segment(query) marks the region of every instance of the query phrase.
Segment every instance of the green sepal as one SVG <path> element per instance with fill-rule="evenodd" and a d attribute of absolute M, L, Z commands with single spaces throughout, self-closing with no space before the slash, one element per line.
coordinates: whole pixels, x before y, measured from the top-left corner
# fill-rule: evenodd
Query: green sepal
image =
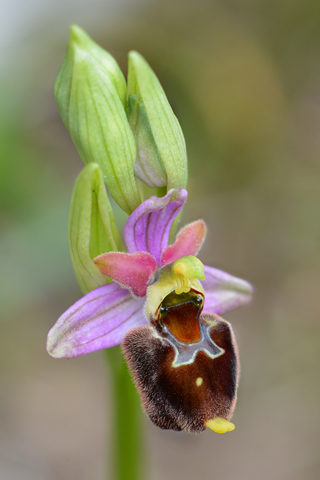
<path fill-rule="evenodd" d="M 103 176 L 99 165 L 95 163 L 90 163 L 82 170 L 77 179 L 74 187 L 71 204 L 69 219 L 69 242 L 72 261 L 78 282 L 84 294 L 94 289 L 111 281 L 108 277 L 100 273 L 98 267 L 93 263 L 92 259 L 101 254 L 111 251 L 122 251 L 121 240 L 103 180 Z"/>
<path fill-rule="evenodd" d="M 167 182 L 166 172 L 153 136 L 152 130 L 149 121 L 144 105 L 136 94 L 131 94 L 128 96 L 127 111 L 128 120 L 135 137 L 137 154 L 135 166 L 135 174 L 143 183 L 152 188 L 157 188 L 166 186 Z"/>
<path fill-rule="evenodd" d="M 127 119 L 125 110 L 126 100 L 126 82 L 121 71 L 113 57 L 100 47 L 78 26 L 72 25 L 70 31 L 70 36 L 67 51 L 57 78 L 54 91 L 57 104 L 63 121 L 68 129 L 80 155 L 85 164 L 92 162 L 98 163 L 102 169 L 104 180 L 107 185 L 111 195 L 123 210 L 130 214 L 140 203 L 140 198 L 134 176 L 134 166 L 136 154 L 135 140 Z"/>
<path fill-rule="evenodd" d="M 132 103 L 132 95 L 136 96 L 139 103 L 135 110 L 137 117 L 137 124 L 138 132 L 146 128 L 145 138 L 149 139 L 147 144 L 154 143 L 156 154 L 150 164 L 150 168 L 157 163 L 157 167 L 165 173 L 166 179 L 167 190 L 174 188 L 185 188 L 187 183 L 187 158 L 185 140 L 179 122 L 174 114 L 158 79 L 148 64 L 139 53 L 132 51 L 129 55 L 128 82 L 127 89 L 127 97 L 130 103 Z M 142 114 L 139 108 L 140 102 L 143 106 Z M 130 122 L 133 123 L 131 112 Z M 158 186 L 163 186 L 161 182 Z"/>

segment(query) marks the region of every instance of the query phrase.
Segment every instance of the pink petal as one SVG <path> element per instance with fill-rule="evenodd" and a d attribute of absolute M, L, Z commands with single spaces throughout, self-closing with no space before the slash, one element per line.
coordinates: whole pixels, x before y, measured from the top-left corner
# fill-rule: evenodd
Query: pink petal
<path fill-rule="evenodd" d="M 62 315 L 48 334 L 47 347 L 48 353 L 55 358 L 71 358 L 98 350 L 111 347 L 120 344 L 128 331 L 135 327 L 147 324 L 143 311 L 144 300 L 132 297 L 129 292 L 115 283 L 109 283 L 90 292 L 79 300 Z"/>
<path fill-rule="evenodd" d="M 168 192 L 166 196 L 160 198 L 153 196 L 145 201 L 131 214 L 126 223 L 123 230 L 124 238 L 129 253 L 133 253 L 138 251 L 145 252 L 149 252 L 156 260 L 159 265 L 163 249 L 167 247 L 170 229 L 173 221 L 181 210 L 185 203 L 187 198 L 187 191 L 182 189 L 171 190 Z"/>
<path fill-rule="evenodd" d="M 98 267 L 102 274 L 106 275 L 132 292 L 136 297 L 145 297 L 148 281 L 153 272 L 156 268 L 156 263 L 154 258 L 149 253 L 143 252 L 139 252 L 132 254 L 121 252 L 110 252 L 101 255 L 95 258 L 94 262 Z"/>
<path fill-rule="evenodd" d="M 199 220 L 185 226 L 179 233 L 173 245 L 166 247 L 163 252 L 161 258 L 161 265 L 166 265 L 174 262 L 180 258 L 186 256 L 191 255 L 196 256 L 203 243 L 206 233 L 206 226 L 204 221 Z"/>
<path fill-rule="evenodd" d="M 253 291 L 253 287 L 246 281 L 222 271 L 205 265 L 204 268 L 205 280 L 201 282 L 205 291 L 205 300 L 203 314 L 207 313 L 222 314 L 227 311 L 250 302 Z"/>

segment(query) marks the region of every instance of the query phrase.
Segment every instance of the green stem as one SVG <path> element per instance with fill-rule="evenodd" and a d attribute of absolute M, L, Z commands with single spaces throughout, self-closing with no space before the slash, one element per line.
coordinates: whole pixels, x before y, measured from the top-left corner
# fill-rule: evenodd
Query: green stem
<path fill-rule="evenodd" d="M 111 371 L 113 387 L 113 423 L 111 440 L 113 448 L 112 456 L 113 466 L 113 473 L 112 480 L 143 480 L 144 477 L 142 469 L 143 465 L 143 456 L 142 427 L 142 414 L 139 397 L 137 393 L 129 373 L 128 368 L 122 356 L 120 347 L 115 347 L 110 349 L 105 350 L 107 360 Z M 107 477 L 110 478 L 110 471 Z"/>

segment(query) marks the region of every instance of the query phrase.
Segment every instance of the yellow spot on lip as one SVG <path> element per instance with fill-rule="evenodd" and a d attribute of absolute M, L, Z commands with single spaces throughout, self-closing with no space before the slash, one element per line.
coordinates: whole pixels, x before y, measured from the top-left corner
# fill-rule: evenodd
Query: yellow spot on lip
<path fill-rule="evenodd" d="M 229 431 L 231 431 L 235 429 L 235 425 L 227 420 L 220 417 L 216 417 L 215 419 L 210 419 L 205 422 L 205 427 L 209 428 L 217 433 L 225 433 Z"/>
<path fill-rule="evenodd" d="M 196 383 L 197 387 L 201 386 L 203 382 L 203 378 L 199 377 L 196 379 Z"/>

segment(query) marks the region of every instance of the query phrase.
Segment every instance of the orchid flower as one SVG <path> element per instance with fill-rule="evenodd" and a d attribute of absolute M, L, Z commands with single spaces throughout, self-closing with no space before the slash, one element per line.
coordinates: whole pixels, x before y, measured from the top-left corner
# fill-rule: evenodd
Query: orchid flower
<path fill-rule="evenodd" d="M 124 355 L 140 395 L 143 407 L 152 422 L 161 428 L 198 433 L 208 427 L 220 434 L 235 428 L 230 421 L 236 401 L 239 370 L 237 347 L 230 324 L 217 315 L 249 302 L 252 288 L 248 282 L 211 267 L 202 264 L 196 257 L 205 237 L 206 225 L 201 219 L 182 228 L 172 245 L 168 245 L 170 229 L 174 220 L 181 211 L 187 199 L 187 191 L 180 188 L 170 190 L 163 198 L 153 196 L 141 203 L 128 218 L 123 231 L 127 252 L 108 252 L 93 259 L 101 273 L 114 280 L 90 292 L 68 309 L 58 320 L 48 334 L 47 349 L 54 358 L 70 358 L 121 344 Z"/>
<path fill-rule="evenodd" d="M 114 58 L 93 41 L 80 27 L 72 25 L 67 51 L 55 84 L 55 96 L 61 116 L 86 167 L 81 172 L 74 187 L 69 220 L 69 240 L 72 260 L 79 284 L 85 295 L 62 315 L 48 334 L 47 350 L 54 358 L 69 358 L 120 345 L 137 388 L 145 411 L 153 423 L 161 428 L 198 433 L 209 427 L 220 434 L 234 429 L 234 425 L 230 422 L 236 402 L 239 367 L 237 348 L 231 326 L 218 315 L 249 301 L 252 289 L 249 283 L 219 270 L 202 264 L 197 255 L 206 235 L 206 224 L 200 219 L 181 229 L 172 245 L 168 245 L 173 223 L 182 210 L 187 198 L 186 184 L 188 175 L 186 145 L 180 125 L 155 74 L 142 56 L 136 52 L 130 52 L 127 83 Z M 127 252 L 123 251 L 109 195 L 129 216 L 123 231 Z M 151 196 L 150 188 L 165 196 Z"/>

